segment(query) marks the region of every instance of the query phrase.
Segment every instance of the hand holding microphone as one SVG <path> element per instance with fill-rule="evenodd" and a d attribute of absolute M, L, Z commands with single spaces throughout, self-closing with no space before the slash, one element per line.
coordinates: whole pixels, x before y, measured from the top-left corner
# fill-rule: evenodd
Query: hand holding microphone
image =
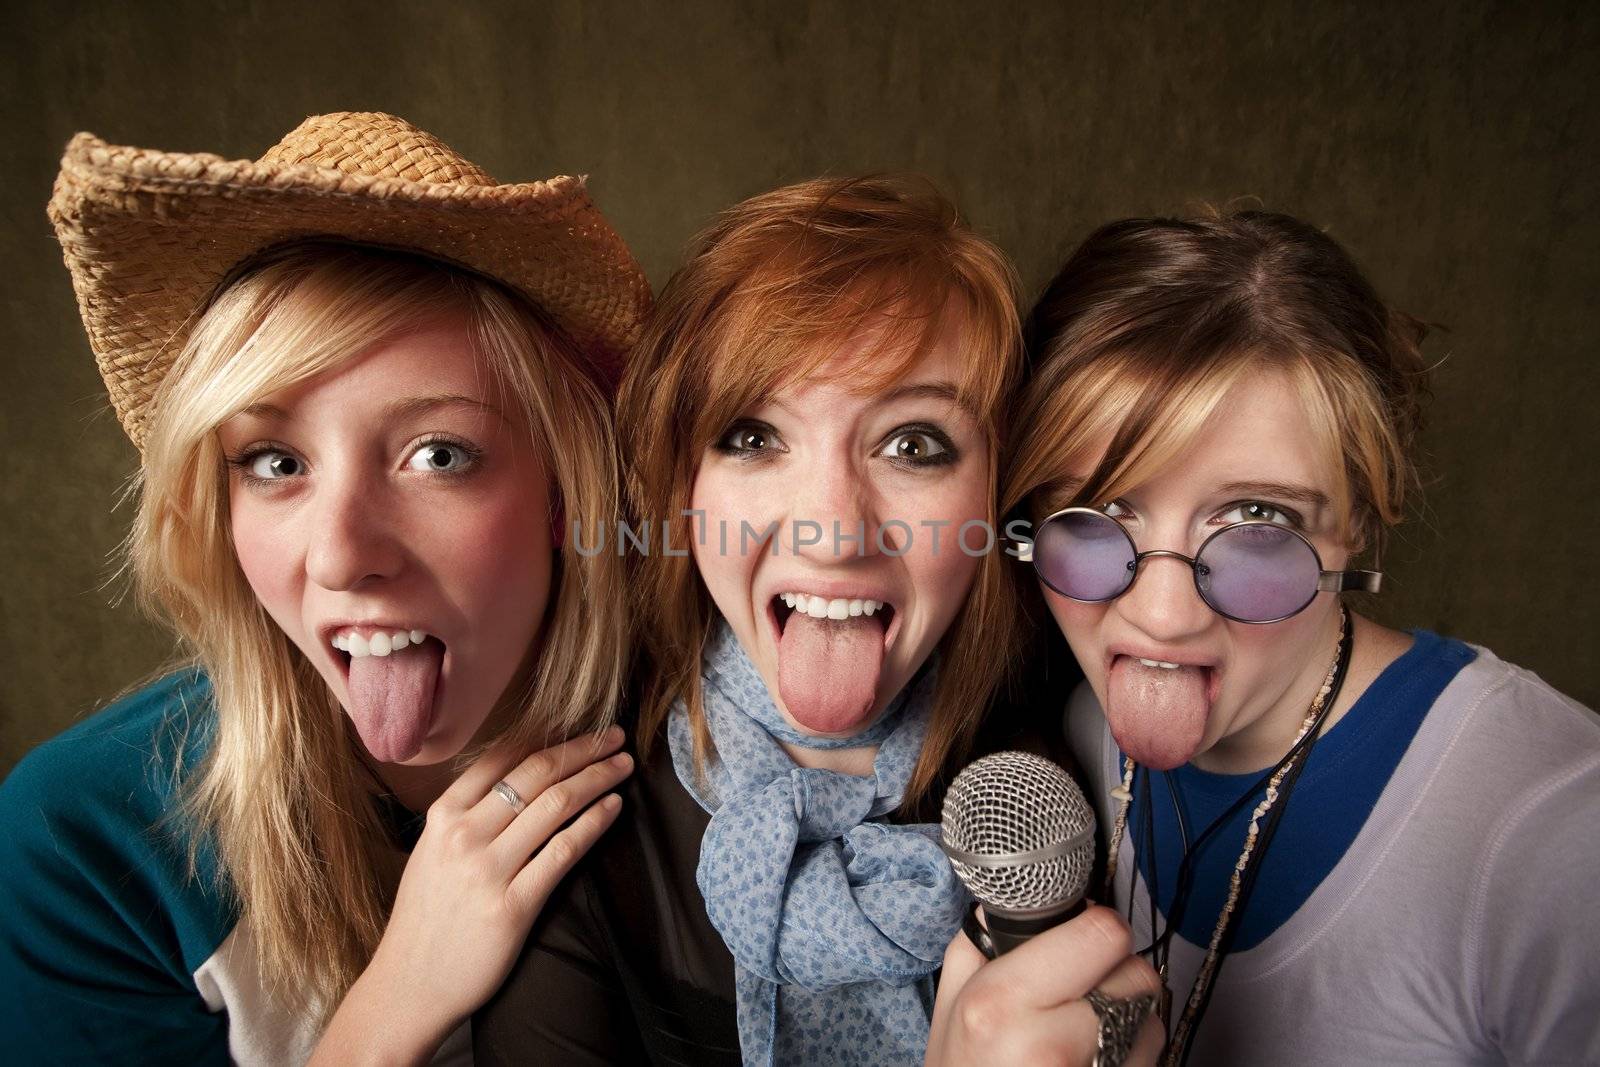
<path fill-rule="evenodd" d="M 1081 791 L 1064 770 L 1044 758 L 1007 751 L 986 757 L 965 769 L 952 784 L 945 801 L 941 842 L 959 877 L 983 906 L 987 930 L 972 923 L 952 941 L 945 955 L 925 1065 L 1037 1062 L 1105 1067 L 1155 1063 L 1165 1038 L 1150 1008 L 1161 986 L 1150 965 L 1132 955 L 1129 928 L 1111 909 L 1083 905 L 1093 859 L 1094 815 Z M 979 945 L 1002 957 L 987 963 Z"/>

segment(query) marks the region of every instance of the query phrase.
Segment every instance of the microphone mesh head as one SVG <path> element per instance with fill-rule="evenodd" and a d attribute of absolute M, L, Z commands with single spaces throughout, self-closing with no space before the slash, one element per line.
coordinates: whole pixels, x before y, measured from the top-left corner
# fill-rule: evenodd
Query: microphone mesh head
<path fill-rule="evenodd" d="M 942 841 L 949 848 L 977 856 L 998 857 L 1055 849 L 1057 855 L 994 866 L 978 866 L 950 858 L 957 875 L 983 905 L 1008 912 L 1033 911 L 1080 899 L 1086 891 L 1094 858 L 1094 814 L 1082 791 L 1065 770 L 1051 761 L 1028 753 L 1010 751 L 991 754 L 965 767 L 949 787 L 942 810 Z M 1061 853 L 1062 844 L 1080 837 L 1079 844 Z"/>

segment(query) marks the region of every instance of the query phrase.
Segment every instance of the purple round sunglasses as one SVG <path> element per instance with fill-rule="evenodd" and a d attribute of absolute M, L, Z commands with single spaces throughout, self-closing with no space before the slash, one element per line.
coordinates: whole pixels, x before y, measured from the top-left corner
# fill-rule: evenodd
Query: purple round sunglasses
<path fill-rule="evenodd" d="M 1299 532 L 1279 524 L 1259 520 L 1227 524 L 1206 538 L 1192 557 L 1172 550 L 1139 551 L 1122 522 L 1094 508 L 1070 507 L 1051 514 L 1040 525 L 1032 541 L 1019 543 L 1018 559 L 1032 564 L 1039 578 L 1052 590 L 1078 602 L 1097 603 L 1116 599 L 1131 587 L 1145 558 L 1166 556 L 1189 564 L 1198 595 L 1214 612 L 1240 623 L 1265 624 L 1286 620 L 1308 607 L 1320 591 L 1379 591 L 1382 574 L 1371 570 L 1325 571 L 1314 545 Z"/>

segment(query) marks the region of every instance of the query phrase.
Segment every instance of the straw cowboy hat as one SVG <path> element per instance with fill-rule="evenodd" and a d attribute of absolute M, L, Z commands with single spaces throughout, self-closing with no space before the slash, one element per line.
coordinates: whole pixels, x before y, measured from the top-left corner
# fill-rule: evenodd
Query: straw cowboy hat
<path fill-rule="evenodd" d="M 202 310 L 242 263 L 268 247 L 317 238 L 416 251 L 493 278 L 519 291 L 544 311 L 613 384 L 650 303 L 648 283 L 633 256 L 588 197 L 582 178 L 566 177 L 504 186 L 429 134 L 390 114 L 349 112 L 312 116 L 256 161 L 228 161 L 210 154 L 168 153 L 109 145 L 83 132 L 68 144 L 47 211 L 63 249 L 92 348 L 120 422 L 141 451 L 153 398 Z"/>

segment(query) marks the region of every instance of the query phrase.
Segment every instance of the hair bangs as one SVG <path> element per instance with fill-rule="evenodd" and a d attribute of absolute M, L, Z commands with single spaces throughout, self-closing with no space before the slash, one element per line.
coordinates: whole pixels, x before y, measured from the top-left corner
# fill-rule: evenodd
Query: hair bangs
<path fill-rule="evenodd" d="M 1034 509 L 1060 497 L 1065 456 L 1080 465 L 1090 446 L 1106 453 L 1081 488 L 1096 503 L 1131 487 L 1180 451 L 1200 412 L 1213 410 L 1222 393 L 1201 381 L 1229 367 L 1234 378 L 1250 367 L 1285 374 L 1296 389 L 1305 419 L 1325 457 L 1341 531 L 1350 548 L 1366 547 L 1403 518 L 1408 492 L 1419 481 L 1413 456 L 1428 379 L 1420 348 L 1426 327 L 1383 303 L 1344 248 L 1316 229 L 1287 215 L 1249 211 L 1184 219 L 1128 219 L 1106 225 L 1089 236 L 1062 267 L 1033 310 L 1026 333 L 1036 364 L 1018 410 L 1019 446 L 1011 457 L 1003 501 L 1010 510 L 1035 493 Z M 1111 420 L 1096 405 L 1115 409 Z"/>
<path fill-rule="evenodd" d="M 471 304 L 468 283 L 444 266 L 406 254 L 311 243 L 280 248 L 257 260 L 211 303 L 156 396 L 154 426 L 166 447 L 184 447 L 265 396 L 306 381 L 353 360 L 381 340 L 451 311 L 466 311 Z"/>
<path fill-rule="evenodd" d="M 1204 430 L 1214 412 L 1253 360 L 1244 354 L 1218 353 L 1211 358 L 1189 362 L 1151 360 L 1138 353 L 1124 360 L 1113 357 L 1106 361 L 1109 370 L 1121 362 L 1120 379 L 1110 389 L 1124 394 L 1119 405 L 1111 406 L 1111 432 L 1103 454 L 1073 495 L 1073 503 L 1097 505 L 1125 494 L 1154 477 L 1165 466 L 1188 449 Z"/>
<path fill-rule="evenodd" d="M 955 387 L 959 398 L 991 433 L 1017 374 L 1020 327 L 1016 316 L 1010 268 L 999 258 L 909 240 L 906 234 L 859 249 L 823 233 L 802 230 L 791 234 L 766 233 L 767 242 L 749 240 L 749 272 L 729 287 L 697 349 L 702 357 L 693 439 L 703 447 L 740 413 L 793 383 L 809 380 L 843 384 L 862 395 L 883 391 L 903 381 L 950 330 L 956 331 L 956 348 L 963 354 Z"/>

